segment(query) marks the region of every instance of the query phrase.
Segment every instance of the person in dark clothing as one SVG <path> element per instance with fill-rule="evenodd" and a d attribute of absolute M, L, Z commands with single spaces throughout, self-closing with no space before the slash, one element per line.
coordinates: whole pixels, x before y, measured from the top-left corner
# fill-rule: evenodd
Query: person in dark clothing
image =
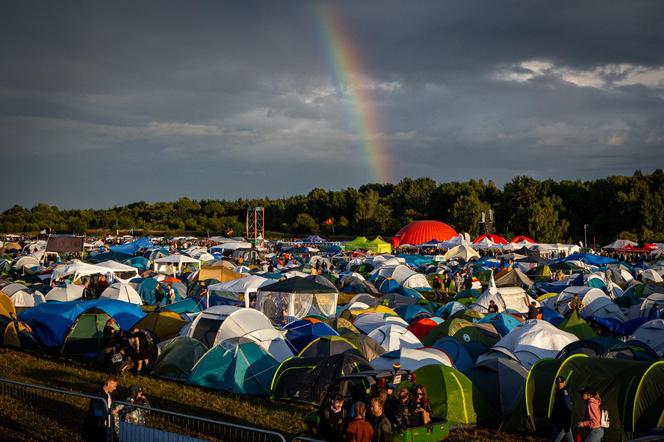
<path fill-rule="evenodd" d="M 539 314 L 539 310 L 536 306 L 536 302 L 532 301 L 528 307 L 528 310 L 527 319 L 536 319 Z"/>
<path fill-rule="evenodd" d="M 426 390 L 423 385 L 417 385 L 415 389 L 415 397 L 412 399 L 410 408 L 411 426 L 418 426 L 429 425 L 431 422 L 431 408 L 430 403 L 427 397 Z"/>
<path fill-rule="evenodd" d="M 392 425 L 383 412 L 384 404 L 378 397 L 371 400 L 371 411 L 373 415 L 372 423 L 373 427 L 373 431 L 372 442 L 392 442 Z"/>
<path fill-rule="evenodd" d="M 551 413 L 551 421 L 553 429 L 549 442 L 559 442 L 563 440 L 567 442 L 573 442 L 573 436 L 571 428 L 572 420 L 572 402 L 571 397 L 566 388 L 566 381 L 564 377 L 560 376 L 556 378 L 554 402 Z"/>
<path fill-rule="evenodd" d="M 87 279 L 84 283 L 83 287 L 82 298 L 84 300 L 91 300 L 95 299 L 95 297 L 93 291 L 90 287 L 90 283 Z"/>
<path fill-rule="evenodd" d="M 120 407 L 113 407 L 113 403 L 112 394 L 117 387 L 118 383 L 117 377 L 110 375 L 106 380 L 102 386 L 93 393 L 93 396 L 99 397 L 100 399 L 91 400 L 87 415 L 85 419 L 83 432 L 82 436 L 85 441 L 107 441 L 107 437 L 114 427 L 114 419 L 119 413 Z M 113 440 L 118 439 L 113 436 Z"/>
<path fill-rule="evenodd" d="M 489 301 L 488 312 L 491 313 L 498 313 L 498 307 L 493 299 Z"/>
<path fill-rule="evenodd" d="M 320 421 L 318 427 L 318 432 L 321 438 L 330 442 L 343 442 L 344 432 L 348 415 L 346 410 L 344 407 L 344 397 L 340 394 L 336 394 L 331 402 L 323 406 L 320 413 Z"/>
<path fill-rule="evenodd" d="M 398 397 L 389 396 L 385 404 L 385 414 L 391 423 L 392 425 L 393 432 L 402 433 L 408 428 L 409 422 L 409 410 L 410 392 L 407 387 L 402 387 L 398 393 Z"/>
<path fill-rule="evenodd" d="M 435 275 L 433 279 L 432 286 L 434 290 L 434 298 L 437 302 L 441 297 L 442 287 L 442 283 L 441 279 L 439 275 Z"/>
<path fill-rule="evenodd" d="M 111 364 L 111 359 L 116 352 L 119 345 L 120 333 L 120 329 L 114 318 L 110 318 L 107 322 L 103 330 L 104 354 L 104 365 L 107 371 L 109 371 Z"/>

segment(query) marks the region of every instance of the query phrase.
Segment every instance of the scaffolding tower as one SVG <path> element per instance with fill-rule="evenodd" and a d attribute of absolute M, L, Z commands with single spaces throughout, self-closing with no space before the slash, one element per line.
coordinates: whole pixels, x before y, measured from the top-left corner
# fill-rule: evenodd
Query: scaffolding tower
<path fill-rule="evenodd" d="M 246 237 L 248 241 L 258 244 L 264 240 L 265 233 L 264 229 L 265 211 L 264 207 L 251 207 L 247 208 L 246 217 Z"/>

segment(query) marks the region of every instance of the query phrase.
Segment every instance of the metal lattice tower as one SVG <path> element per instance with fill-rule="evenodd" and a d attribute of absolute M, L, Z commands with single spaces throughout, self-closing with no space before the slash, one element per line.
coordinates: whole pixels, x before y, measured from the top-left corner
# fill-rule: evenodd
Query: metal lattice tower
<path fill-rule="evenodd" d="M 265 211 L 264 207 L 251 207 L 247 208 L 246 217 L 246 237 L 249 242 L 262 242 L 264 238 L 265 233 L 264 229 Z"/>

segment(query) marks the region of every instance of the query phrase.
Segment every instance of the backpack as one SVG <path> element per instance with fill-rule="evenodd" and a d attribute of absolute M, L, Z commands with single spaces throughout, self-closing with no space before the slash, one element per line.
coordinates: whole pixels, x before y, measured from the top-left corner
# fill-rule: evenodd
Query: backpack
<path fill-rule="evenodd" d="M 610 426 L 610 420 L 608 411 L 604 409 L 600 409 L 600 427 L 603 428 L 609 428 Z"/>

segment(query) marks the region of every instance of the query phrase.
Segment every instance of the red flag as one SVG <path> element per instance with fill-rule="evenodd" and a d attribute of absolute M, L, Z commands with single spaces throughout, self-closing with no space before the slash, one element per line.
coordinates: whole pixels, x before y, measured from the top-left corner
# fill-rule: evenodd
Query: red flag
<path fill-rule="evenodd" d="M 333 222 L 332 218 L 329 218 L 324 221 L 325 225 L 332 225 L 333 223 Z"/>

